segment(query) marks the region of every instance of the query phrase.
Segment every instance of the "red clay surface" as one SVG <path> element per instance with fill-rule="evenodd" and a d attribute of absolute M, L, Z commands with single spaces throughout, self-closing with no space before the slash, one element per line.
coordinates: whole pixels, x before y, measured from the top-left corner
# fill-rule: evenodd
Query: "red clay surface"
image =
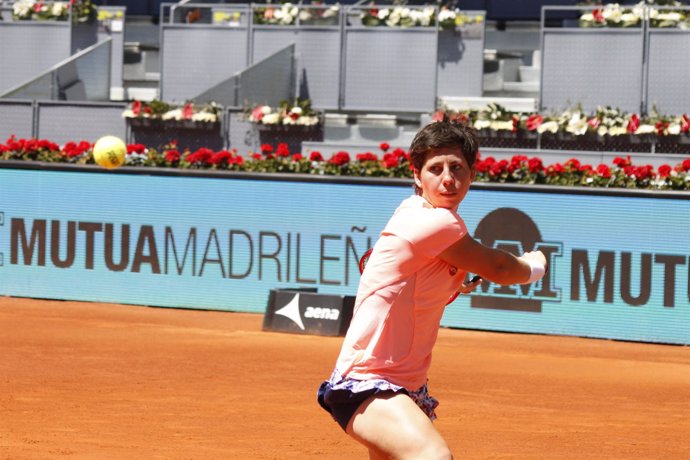
<path fill-rule="evenodd" d="M 342 339 L 261 331 L 262 315 L 8 298 L 0 298 L 0 459 L 343 459 L 366 458 L 365 450 L 346 436 L 315 402 L 318 383 L 329 375 Z M 441 329 L 430 376 L 430 392 L 441 400 L 436 425 L 449 443 L 456 458 L 485 459 L 688 459 L 690 450 L 690 347 L 632 343 L 589 339 Z"/>

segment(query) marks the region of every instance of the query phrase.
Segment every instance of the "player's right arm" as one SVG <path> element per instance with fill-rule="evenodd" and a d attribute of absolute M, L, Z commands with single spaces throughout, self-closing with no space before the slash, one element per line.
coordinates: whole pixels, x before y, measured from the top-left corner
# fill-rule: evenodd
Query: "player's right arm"
<path fill-rule="evenodd" d="M 476 241 L 471 235 L 467 234 L 442 252 L 438 258 L 462 270 L 476 274 L 487 280 L 501 285 L 518 284 L 523 284 L 536 281 L 535 277 L 541 278 L 546 268 L 546 258 L 541 251 L 533 251 L 518 257 L 503 250 L 486 246 Z M 541 276 L 538 275 L 541 266 Z"/>

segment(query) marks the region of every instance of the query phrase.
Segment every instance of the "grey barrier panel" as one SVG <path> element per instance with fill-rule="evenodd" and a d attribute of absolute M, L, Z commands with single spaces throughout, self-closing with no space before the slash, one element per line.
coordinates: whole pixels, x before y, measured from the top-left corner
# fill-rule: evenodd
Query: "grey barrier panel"
<path fill-rule="evenodd" d="M 647 100 L 647 112 L 656 107 L 661 114 L 680 114 L 688 112 L 690 108 L 690 91 L 688 91 L 688 78 L 690 74 L 690 31 L 677 29 L 650 29 L 648 37 L 648 57 Z"/>
<path fill-rule="evenodd" d="M 320 23 L 316 20 L 303 20 L 299 14 L 295 26 L 262 25 L 252 24 L 251 33 L 251 50 L 250 55 L 253 63 L 289 43 L 294 42 L 296 46 L 297 66 L 297 97 L 310 99 L 314 107 L 322 109 L 339 109 L 341 71 L 340 70 L 342 47 L 341 12 L 331 18 L 332 23 Z M 300 12 L 312 14 L 327 10 L 327 6 L 311 6 L 297 6 Z M 255 5 L 254 9 L 266 6 Z"/>
<path fill-rule="evenodd" d="M 464 29 L 439 31 L 438 44 L 438 84 L 437 97 L 454 96 L 465 96 L 480 97 L 483 93 L 483 76 L 485 29 L 485 20 L 481 24 L 471 25 Z M 486 16 L 486 11 L 467 11 L 463 13 L 473 16 Z"/>
<path fill-rule="evenodd" d="M 399 28 L 373 27 L 352 24 L 344 26 L 344 64 L 342 102 L 342 108 L 346 110 L 363 110 L 401 112 L 425 112 L 434 110 L 436 103 L 438 29 L 434 27 Z M 358 14 L 355 8 L 349 10 Z M 348 19 L 352 16 L 348 12 Z"/>
<path fill-rule="evenodd" d="M 105 101 L 109 100 L 111 38 L 107 39 L 75 54 L 25 83 L 19 85 L 0 95 L 0 98 L 11 98 L 45 100 L 84 100 Z"/>
<path fill-rule="evenodd" d="M 191 98 L 197 102 L 204 103 L 214 101 L 227 107 L 236 108 L 244 108 L 259 104 L 263 104 L 276 106 L 281 101 L 294 97 L 295 91 L 295 44 L 290 44 L 237 73 L 230 78 Z"/>
<path fill-rule="evenodd" d="M 340 68 L 342 47 L 342 36 L 340 28 L 334 29 L 312 27 L 306 28 L 302 27 L 297 38 L 297 90 L 300 97 L 310 99 L 314 107 L 322 109 L 339 109 L 341 74 Z"/>
<path fill-rule="evenodd" d="M 644 27 L 627 29 L 613 28 L 559 28 L 545 27 L 546 14 L 551 10 L 567 10 L 567 7 L 557 8 L 543 7 L 541 26 L 542 73 L 540 91 L 540 109 L 559 110 L 580 103 L 585 111 L 593 111 L 599 105 L 616 107 L 625 111 L 639 113 L 643 108 L 643 99 Z"/>
<path fill-rule="evenodd" d="M 247 67 L 249 60 L 249 37 L 248 20 L 249 10 L 248 6 L 227 7 L 241 13 L 242 19 L 238 26 L 226 26 L 214 24 L 178 24 L 161 22 L 161 63 L 160 98 L 164 100 L 182 102 L 220 83 L 235 73 Z"/>
<path fill-rule="evenodd" d="M 243 112 L 237 109 L 230 109 L 225 112 L 227 123 L 226 127 L 227 131 L 227 136 L 228 148 L 236 148 L 240 154 L 245 154 L 249 152 L 257 152 L 260 150 L 258 130 L 254 129 L 253 124 L 247 120 Z"/>
<path fill-rule="evenodd" d="M 49 68 L 55 64 L 69 57 L 71 53 L 70 42 L 70 23 L 65 21 L 57 22 L 16 21 L 14 22 L 0 21 L 0 60 L 2 64 L 0 72 L 0 94 L 26 81 Z M 5 15 L 11 14 L 6 9 Z"/>
<path fill-rule="evenodd" d="M 0 101 L 0 142 L 6 142 L 4 141 L 14 134 L 17 138 L 30 138 L 34 135 L 33 131 L 34 109 L 33 101 Z"/>
<path fill-rule="evenodd" d="M 103 135 L 113 135 L 122 139 L 126 139 L 126 123 L 122 115 L 127 105 L 123 103 L 78 103 L 43 101 L 45 102 L 37 102 L 37 137 L 50 140 L 61 145 L 69 141 L 77 141 L 85 140 L 89 142 L 94 142 Z"/>
<path fill-rule="evenodd" d="M 122 18 L 115 18 L 99 21 L 98 28 L 98 37 L 99 41 L 103 40 L 108 37 L 112 38 L 111 47 L 110 84 L 112 88 L 123 89 L 124 49 L 124 35 L 126 7 L 119 7 L 99 6 L 98 10 L 110 15 L 122 14 Z"/>

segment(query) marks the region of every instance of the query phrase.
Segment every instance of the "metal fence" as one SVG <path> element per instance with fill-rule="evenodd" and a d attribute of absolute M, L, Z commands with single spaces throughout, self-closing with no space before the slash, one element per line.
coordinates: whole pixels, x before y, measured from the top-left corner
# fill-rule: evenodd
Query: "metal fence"
<path fill-rule="evenodd" d="M 546 6 L 542 8 L 541 27 L 541 67 L 540 108 L 544 110 L 559 110 L 579 103 L 585 111 L 593 111 L 598 106 L 609 106 L 636 113 L 648 113 L 654 109 L 662 113 L 684 113 L 690 103 L 690 93 L 684 90 L 690 69 L 690 61 L 685 58 L 690 44 L 690 32 L 680 23 L 679 27 L 663 28 L 655 27 L 651 11 L 663 12 L 674 11 L 690 12 L 690 7 L 666 7 L 654 6 L 641 8 L 642 15 L 638 25 L 631 27 L 579 27 L 578 18 L 581 13 L 595 10 L 602 7 L 558 7 Z M 632 4 L 623 7 L 632 9 Z"/>
<path fill-rule="evenodd" d="M 165 100 L 179 102 L 192 98 L 224 83 L 236 73 L 290 43 L 295 44 L 296 74 L 295 97 L 310 98 L 315 108 L 391 112 L 425 112 L 434 110 L 438 96 L 482 96 L 484 29 L 482 25 L 473 36 L 461 30 L 445 31 L 440 42 L 435 7 L 432 22 L 426 27 L 371 27 L 362 24 L 361 14 L 371 8 L 390 8 L 390 5 L 359 7 L 298 5 L 290 7 L 292 17 L 282 22 L 265 19 L 266 8 L 283 8 L 279 5 L 212 5 L 197 3 L 161 5 L 161 70 L 160 97 Z M 483 16 L 483 11 L 471 11 L 474 16 Z M 409 6 L 410 11 L 423 8 Z"/>

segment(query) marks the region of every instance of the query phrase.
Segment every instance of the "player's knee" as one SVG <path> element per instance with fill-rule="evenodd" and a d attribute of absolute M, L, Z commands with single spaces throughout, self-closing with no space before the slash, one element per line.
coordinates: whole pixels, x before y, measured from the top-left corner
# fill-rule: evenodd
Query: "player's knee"
<path fill-rule="evenodd" d="M 429 443 L 427 442 L 416 452 L 409 457 L 410 459 L 439 460 L 452 460 L 453 457 L 451 452 L 445 442 L 433 442 Z"/>

